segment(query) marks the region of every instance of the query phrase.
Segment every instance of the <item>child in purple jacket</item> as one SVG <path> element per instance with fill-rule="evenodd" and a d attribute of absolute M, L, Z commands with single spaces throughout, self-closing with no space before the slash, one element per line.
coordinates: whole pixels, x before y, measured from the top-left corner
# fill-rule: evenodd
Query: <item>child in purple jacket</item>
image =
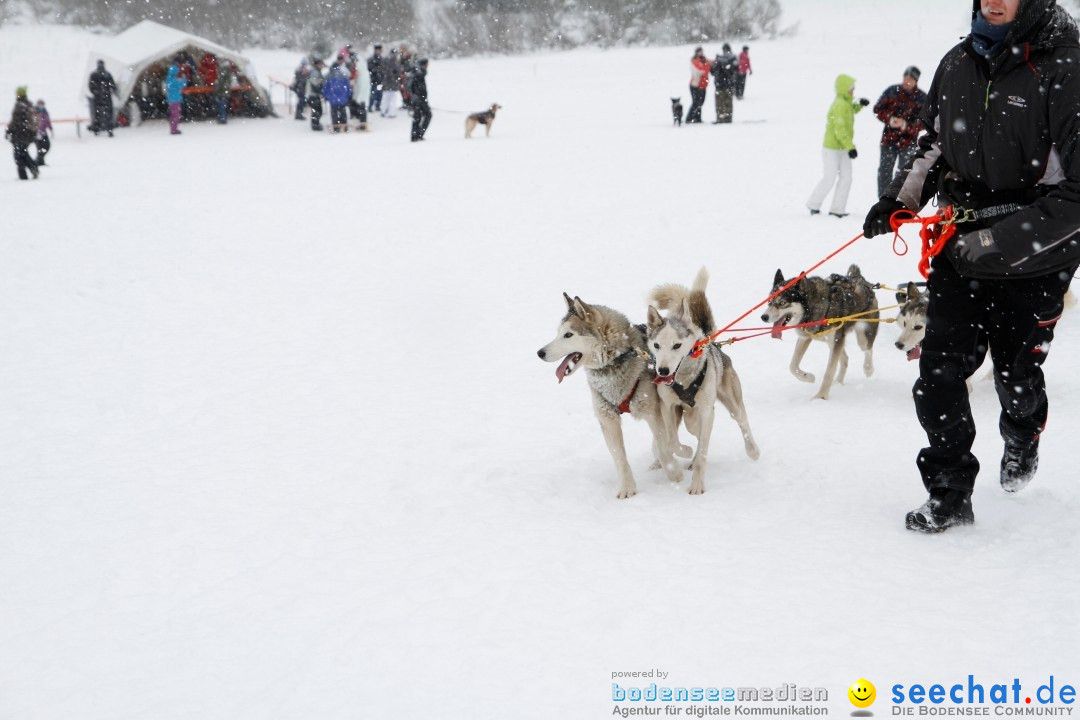
<path fill-rule="evenodd" d="M 54 133 L 50 117 L 44 100 L 39 99 L 36 104 L 35 110 L 37 115 L 38 123 L 38 129 L 35 141 L 37 149 L 37 166 L 45 166 L 45 156 L 51 146 L 49 135 Z"/>

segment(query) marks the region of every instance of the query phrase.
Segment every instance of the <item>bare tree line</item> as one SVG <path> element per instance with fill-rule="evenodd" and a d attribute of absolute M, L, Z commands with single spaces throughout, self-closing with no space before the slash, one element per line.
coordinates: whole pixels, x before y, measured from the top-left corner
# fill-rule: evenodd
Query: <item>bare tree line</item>
<path fill-rule="evenodd" d="M 670 44 L 771 36 L 780 32 L 781 7 L 778 0 L 475 0 L 168 0 L 0 0 L 0 21 L 21 16 L 40 21 L 98 27 L 118 31 L 147 18 L 235 47 L 287 48 L 306 51 L 347 37 L 360 45 L 377 41 L 408 42 L 435 56 L 514 52 L 548 48 L 570 48 L 583 45 Z"/>

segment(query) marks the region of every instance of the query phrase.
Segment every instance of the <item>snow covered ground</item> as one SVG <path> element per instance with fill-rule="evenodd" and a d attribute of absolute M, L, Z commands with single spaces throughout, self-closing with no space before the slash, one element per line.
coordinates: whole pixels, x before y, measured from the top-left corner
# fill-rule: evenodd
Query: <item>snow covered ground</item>
<path fill-rule="evenodd" d="M 839 13 L 833 3 L 787 0 L 788 22 L 801 21 L 796 37 L 751 44 L 755 71 L 733 126 L 670 127 L 669 97 L 687 95 L 689 46 L 433 61 L 429 79 L 435 117 L 425 144 L 408 143 L 408 118 L 374 119 L 369 135 L 317 135 L 293 119 L 190 125 L 175 139 L 157 122 L 96 139 L 62 128 L 40 181 L 18 183 L 9 164 L 0 190 L 0 718 L 597 718 L 611 716 L 611 672 L 662 668 L 672 685 L 828 687 L 832 714 L 848 714 L 846 687 L 862 676 L 878 684 L 880 716 L 892 683 L 1011 682 L 1078 682 L 1078 508 L 1080 320 L 1066 318 L 1046 370 L 1054 404 L 1037 481 L 1017 497 L 1001 493 L 993 471 L 1000 455 L 993 384 L 978 381 L 973 400 L 985 473 L 977 485 L 974 528 L 923 538 L 902 529 L 903 513 L 924 499 L 913 458 L 923 439 L 909 400 L 917 368 L 891 347 L 897 330 L 883 325 L 871 380 L 857 371 L 823 403 L 786 371 L 794 340 L 742 342 L 731 350 L 763 457 L 750 462 L 730 420 L 718 418 L 704 496 L 691 497 L 650 470 L 648 429 L 628 424 L 627 443 L 640 494 L 617 502 L 615 472 L 592 414 L 583 375 L 560 385 L 534 352 L 553 336 L 565 291 L 644 319 L 646 291 L 659 282 L 690 282 L 701 264 L 711 269 L 709 295 L 718 318 L 733 318 L 765 296 L 777 267 L 794 274 L 855 235 L 873 198 L 879 124 L 868 112 L 857 117 L 856 182 L 846 220 L 808 217 L 803 205 L 820 172 L 820 139 L 836 73 L 848 72 L 871 101 L 914 62 L 928 84 L 937 60 L 965 29 L 967 4 L 943 14 L 939 0 L 862 0 Z M 0 27 L 0 99 L 24 82 L 60 116 L 77 111 L 89 33 L 66 28 Z M 887 239 L 863 240 L 822 272 L 859 262 L 869 279 L 893 284 L 915 278 L 915 256 L 894 257 Z M 463 140 L 463 114 L 496 101 L 505 106 L 490 139 Z M 287 77 L 297 58 L 290 53 L 251 51 L 262 74 Z M 813 347 L 804 366 L 820 374 L 826 351 Z"/>

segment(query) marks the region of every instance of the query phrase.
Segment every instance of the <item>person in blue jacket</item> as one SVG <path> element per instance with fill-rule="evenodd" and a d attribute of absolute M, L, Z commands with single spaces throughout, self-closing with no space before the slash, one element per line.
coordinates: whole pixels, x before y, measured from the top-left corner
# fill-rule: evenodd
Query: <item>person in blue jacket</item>
<path fill-rule="evenodd" d="M 168 69 L 165 84 L 166 95 L 169 111 L 170 133 L 174 135 L 182 133 L 178 128 L 183 100 L 183 91 L 188 82 L 187 77 L 180 77 L 178 65 L 174 62 Z"/>
<path fill-rule="evenodd" d="M 352 93 L 350 74 L 345 65 L 345 56 L 339 54 L 334 64 L 328 73 L 322 92 L 323 96 L 331 106 L 331 125 L 335 133 L 349 130 L 347 112 Z"/>

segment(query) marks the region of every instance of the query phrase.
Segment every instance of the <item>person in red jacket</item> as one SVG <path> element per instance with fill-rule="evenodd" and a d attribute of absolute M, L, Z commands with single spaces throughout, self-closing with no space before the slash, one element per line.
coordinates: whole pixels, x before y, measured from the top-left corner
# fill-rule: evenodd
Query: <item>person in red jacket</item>
<path fill-rule="evenodd" d="M 748 51 L 749 47 L 744 45 L 741 52 L 738 57 L 738 66 L 736 78 L 735 95 L 736 99 L 742 99 L 744 95 L 747 75 L 752 74 L 752 70 Z"/>
<path fill-rule="evenodd" d="M 885 90 L 874 107 L 875 114 L 884 125 L 878 174 L 878 198 L 882 197 L 893 180 L 895 167 L 898 162 L 900 171 L 904 170 L 914 157 L 918 149 L 916 142 L 921 128 L 920 118 L 927 99 L 926 93 L 918 88 L 920 69 L 910 65 L 905 71 L 901 84 L 893 85 Z"/>
<path fill-rule="evenodd" d="M 701 113 L 706 97 L 711 63 L 705 56 L 703 48 L 699 46 L 695 50 L 691 62 L 691 75 L 690 84 L 691 106 L 687 113 L 685 123 L 702 123 Z"/>
<path fill-rule="evenodd" d="M 210 53 L 205 53 L 199 63 L 198 68 L 198 72 L 204 84 L 208 86 L 213 86 L 216 82 L 218 71 L 218 62 L 216 57 Z"/>

